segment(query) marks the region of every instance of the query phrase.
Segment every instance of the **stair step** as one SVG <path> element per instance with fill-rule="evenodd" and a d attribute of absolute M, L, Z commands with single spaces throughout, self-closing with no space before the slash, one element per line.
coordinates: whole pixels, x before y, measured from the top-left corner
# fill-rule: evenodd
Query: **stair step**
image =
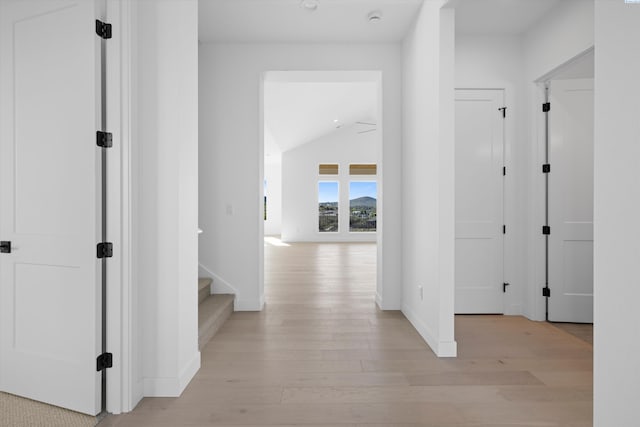
<path fill-rule="evenodd" d="M 199 337 L 198 341 L 200 350 L 206 345 L 225 322 L 231 315 L 233 311 L 233 304 L 235 296 L 231 294 L 217 294 L 208 296 L 200 305 L 198 315 L 199 321 Z"/>
<path fill-rule="evenodd" d="M 199 278 L 198 281 L 198 304 L 200 304 L 211 294 L 210 290 L 210 286 L 212 282 L 212 278 Z"/>

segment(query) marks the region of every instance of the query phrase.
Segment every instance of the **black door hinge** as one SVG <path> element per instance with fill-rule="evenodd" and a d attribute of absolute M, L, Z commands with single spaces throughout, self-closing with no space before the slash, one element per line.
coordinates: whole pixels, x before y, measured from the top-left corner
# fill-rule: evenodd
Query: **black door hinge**
<path fill-rule="evenodd" d="M 545 102 L 547 103 L 542 104 L 542 111 L 545 112 L 549 112 L 551 107 L 551 106 L 550 102 Z"/>
<path fill-rule="evenodd" d="M 546 288 L 542 288 L 542 295 L 545 297 L 550 297 L 550 288 L 548 287 L 544 287 Z"/>
<path fill-rule="evenodd" d="M 506 225 L 503 225 L 503 234 L 506 234 Z"/>
<path fill-rule="evenodd" d="M 506 118 L 506 113 L 507 107 L 503 107 L 498 109 L 498 110 L 503 112 L 502 113 L 503 118 Z"/>
<path fill-rule="evenodd" d="M 506 176 L 506 166 L 503 166 L 503 176 Z"/>
<path fill-rule="evenodd" d="M 96 20 L 96 34 L 102 38 L 105 39 L 111 39 L 112 37 L 112 25 L 108 23 L 105 23 L 97 19 Z"/>
<path fill-rule="evenodd" d="M 503 283 L 503 293 L 506 293 L 506 287 L 510 285 L 509 283 Z"/>
<path fill-rule="evenodd" d="M 113 146 L 112 137 L 112 133 L 107 132 L 97 131 L 96 134 L 96 140 L 97 146 L 105 148 L 109 148 Z"/>
<path fill-rule="evenodd" d="M 542 227 L 542 231 L 543 235 L 550 235 L 551 227 L 546 225 Z"/>
<path fill-rule="evenodd" d="M 96 366 L 98 372 L 108 368 L 112 368 L 113 364 L 113 358 L 112 353 L 103 353 L 97 357 L 97 362 Z"/>
<path fill-rule="evenodd" d="M 543 164 L 542 167 L 542 172 L 545 173 L 550 173 L 551 169 L 551 165 L 549 164 Z"/>
<path fill-rule="evenodd" d="M 113 256 L 113 247 L 112 243 L 108 242 L 104 242 L 102 243 L 98 243 L 97 248 L 97 258 L 109 258 Z"/>
<path fill-rule="evenodd" d="M 12 246 L 11 241 L 1 241 L 0 244 L 0 253 L 11 253 L 12 251 Z"/>

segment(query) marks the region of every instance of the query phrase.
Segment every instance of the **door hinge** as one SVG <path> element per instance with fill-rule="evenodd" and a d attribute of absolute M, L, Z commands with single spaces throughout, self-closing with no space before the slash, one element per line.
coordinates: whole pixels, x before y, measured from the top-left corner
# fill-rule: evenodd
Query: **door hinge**
<path fill-rule="evenodd" d="M 104 242 L 102 243 L 98 243 L 97 248 L 97 258 L 109 258 L 113 256 L 113 247 L 112 243 L 108 242 Z"/>
<path fill-rule="evenodd" d="M 97 19 L 96 20 L 96 34 L 102 38 L 105 39 L 111 39 L 112 37 L 112 25 L 108 23 L 105 23 Z"/>
<path fill-rule="evenodd" d="M 542 104 L 542 111 L 545 112 L 549 112 L 551 108 L 551 106 L 550 102 L 545 102 L 547 103 Z"/>
<path fill-rule="evenodd" d="M 506 225 L 503 225 L 503 234 L 506 234 Z"/>
<path fill-rule="evenodd" d="M 509 283 L 503 283 L 503 293 L 506 293 L 506 287 L 510 285 Z"/>
<path fill-rule="evenodd" d="M 542 227 L 542 234 L 545 235 L 550 235 L 551 228 L 549 228 L 551 227 L 546 225 Z"/>
<path fill-rule="evenodd" d="M 503 166 L 503 176 L 506 176 L 506 166 Z"/>
<path fill-rule="evenodd" d="M 96 366 L 98 372 L 108 368 L 112 368 L 113 364 L 113 357 L 112 353 L 103 353 L 97 357 L 97 362 Z"/>
<path fill-rule="evenodd" d="M 542 172 L 545 173 L 550 173 L 551 169 L 551 165 L 549 164 L 543 164 L 542 167 Z"/>
<path fill-rule="evenodd" d="M 503 107 L 498 109 L 498 110 L 503 112 L 502 113 L 503 118 L 506 118 L 506 113 L 507 107 Z"/>
<path fill-rule="evenodd" d="M 108 132 L 97 131 L 96 134 L 96 140 L 97 146 L 105 148 L 109 148 L 113 146 L 112 139 L 112 133 Z"/>
<path fill-rule="evenodd" d="M 542 295 L 545 297 L 550 297 L 550 288 L 548 287 L 544 287 L 546 288 L 542 288 Z"/>

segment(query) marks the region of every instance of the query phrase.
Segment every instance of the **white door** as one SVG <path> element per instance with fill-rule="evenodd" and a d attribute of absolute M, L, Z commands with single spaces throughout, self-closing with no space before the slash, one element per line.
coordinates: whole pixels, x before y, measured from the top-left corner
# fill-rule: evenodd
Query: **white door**
<path fill-rule="evenodd" d="M 98 161 L 99 150 L 96 146 L 96 126 L 99 113 L 99 39 L 95 33 L 96 6 L 92 0 L 57 0 L 23 1 L 1 0 L 0 9 L 0 241 L 11 241 L 12 253 L 0 253 L 0 390 L 93 415 L 100 411 L 100 374 L 96 370 L 96 358 L 100 351 L 101 324 L 99 320 L 101 296 L 98 291 L 100 268 L 96 255 L 99 222 Z"/>
<path fill-rule="evenodd" d="M 549 113 L 550 138 L 549 159 L 551 166 L 549 177 L 549 217 L 551 232 L 549 239 L 549 321 L 593 323 L 593 139 L 594 99 L 592 79 L 552 81 L 550 88 L 551 109 Z"/>
<path fill-rule="evenodd" d="M 455 313 L 503 313 L 503 183 L 504 119 L 500 108 L 504 107 L 504 95 L 502 90 L 456 90 L 455 141 L 455 201 L 456 205 L 455 252 Z"/>

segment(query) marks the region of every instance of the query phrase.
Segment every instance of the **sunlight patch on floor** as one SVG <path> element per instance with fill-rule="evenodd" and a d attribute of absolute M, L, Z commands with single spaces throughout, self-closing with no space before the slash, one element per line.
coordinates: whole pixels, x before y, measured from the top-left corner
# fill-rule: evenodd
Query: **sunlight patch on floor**
<path fill-rule="evenodd" d="M 265 236 L 264 239 L 265 245 L 270 244 L 268 245 L 283 247 L 289 247 L 290 245 L 281 241 L 279 238 L 272 236 Z"/>

